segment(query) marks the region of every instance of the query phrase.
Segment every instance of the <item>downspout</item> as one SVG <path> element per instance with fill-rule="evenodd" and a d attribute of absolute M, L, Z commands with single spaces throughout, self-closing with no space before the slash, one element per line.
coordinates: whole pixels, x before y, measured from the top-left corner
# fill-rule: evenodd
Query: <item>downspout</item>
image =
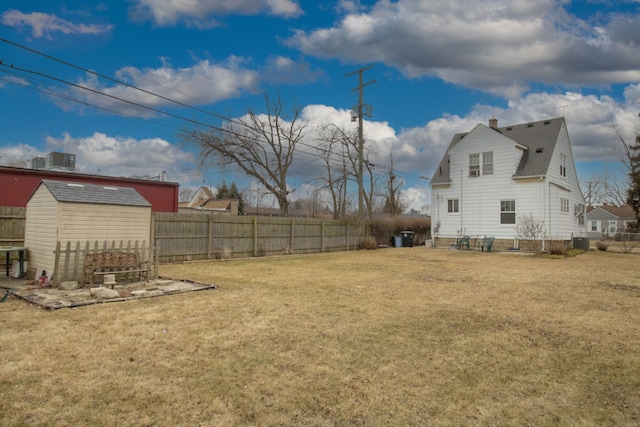
<path fill-rule="evenodd" d="M 461 179 L 460 184 L 461 184 L 460 205 L 459 207 L 460 211 L 460 221 L 461 225 L 460 230 L 460 236 L 464 235 L 463 226 L 463 178 L 464 170 L 461 169 Z"/>
<path fill-rule="evenodd" d="M 541 186 L 542 208 L 542 222 L 543 226 L 542 235 L 542 242 L 541 249 L 544 253 L 545 247 L 546 225 L 546 220 L 545 215 L 546 211 L 545 200 L 546 202 L 545 191 L 545 182 L 544 177 L 540 176 Z"/>

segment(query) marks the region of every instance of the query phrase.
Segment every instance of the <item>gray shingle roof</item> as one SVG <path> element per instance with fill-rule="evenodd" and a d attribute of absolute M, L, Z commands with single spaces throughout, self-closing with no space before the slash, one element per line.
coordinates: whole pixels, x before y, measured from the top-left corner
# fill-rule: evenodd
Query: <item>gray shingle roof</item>
<path fill-rule="evenodd" d="M 41 185 L 46 186 L 53 196 L 59 202 L 66 202 L 117 205 L 136 206 L 151 207 L 151 204 L 133 188 L 129 187 L 104 186 L 91 184 L 84 184 L 50 180 L 43 180 Z"/>
<path fill-rule="evenodd" d="M 564 117 L 551 119 L 515 125 L 500 127 L 496 131 L 527 148 L 513 177 L 541 176 L 547 173 L 554 148 L 564 123 Z M 469 133 L 461 133 L 454 136 L 431 180 L 432 184 L 446 183 L 450 182 L 449 157 L 449 151 Z"/>

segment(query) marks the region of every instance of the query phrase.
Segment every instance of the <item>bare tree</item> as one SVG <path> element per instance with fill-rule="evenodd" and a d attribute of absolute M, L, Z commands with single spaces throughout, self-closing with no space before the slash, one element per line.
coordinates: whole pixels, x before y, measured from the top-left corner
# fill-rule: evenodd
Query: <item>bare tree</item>
<path fill-rule="evenodd" d="M 580 184 L 583 195 L 587 206 L 597 206 L 605 203 L 616 206 L 622 206 L 626 204 L 626 183 L 622 181 L 613 175 L 607 175 L 603 176 L 595 175 L 590 177 L 588 181 Z"/>
<path fill-rule="evenodd" d="M 383 209 L 383 213 L 389 214 L 391 216 L 397 216 L 403 213 L 406 208 L 401 198 L 402 194 L 401 188 L 404 184 L 404 181 L 395 175 L 393 160 L 393 154 L 390 152 L 390 165 L 387 184 L 387 192 Z"/>
<path fill-rule="evenodd" d="M 227 120 L 220 128 L 212 128 L 205 131 L 196 129 L 183 131 L 183 140 L 199 145 L 202 157 L 200 167 L 216 165 L 223 167 L 234 165 L 252 177 L 270 193 L 275 197 L 282 215 L 288 216 L 290 190 L 287 185 L 287 173 L 293 161 L 296 148 L 305 136 L 306 126 L 300 119 L 300 109 L 294 107 L 291 119 L 287 120 L 283 115 L 284 108 L 279 96 L 274 102 L 265 94 L 266 113 L 259 114 L 251 110 L 241 118 Z"/>
<path fill-rule="evenodd" d="M 318 149 L 320 150 L 324 168 L 326 173 L 324 177 L 318 178 L 323 184 L 321 188 L 327 190 L 330 200 L 330 207 L 333 218 L 344 218 L 346 214 L 347 198 L 347 187 L 349 176 L 353 174 L 348 171 L 347 160 L 350 147 L 355 147 L 355 141 L 357 137 L 356 131 L 349 132 L 333 124 L 319 125 L 318 133 L 319 143 Z"/>
<path fill-rule="evenodd" d="M 195 187 L 180 186 L 179 191 L 179 201 L 182 202 L 190 202 L 196 194 L 197 190 Z"/>
<path fill-rule="evenodd" d="M 604 191 L 603 187 L 603 183 L 604 179 L 600 176 L 591 176 L 588 181 L 581 183 L 581 187 L 584 198 L 587 206 L 596 206 L 602 204 Z"/>

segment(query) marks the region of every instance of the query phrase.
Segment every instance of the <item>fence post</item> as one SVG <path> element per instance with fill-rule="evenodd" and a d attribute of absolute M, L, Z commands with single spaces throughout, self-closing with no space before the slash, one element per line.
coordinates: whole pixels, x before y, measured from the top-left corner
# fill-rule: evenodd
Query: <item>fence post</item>
<path fill-rule="evenodd" d="M 208 251 L 207 255 L 208 259 L 211 259 L 212 257 L 213 234 L 213 218 L 209 217 L 208 224 Z"/>
<path fill-rule="evenodd" d="M 72 280 L 77 281 L 78 281 L 78 270 L 80 258 L 80 241 L 76 241 L 76 246 L 74 258 L 74 263 Z"/>
<path fill-rule="evenodd" d="M 257 217 L 253 217 L 253 228 L 254 248 L 254 252 L 253 256 L 256 257 L 258 256 L 258 230 Z"/>
<path fill-rule="evenodd" d="M 60 252 L 61 248 L 59 240 L 58 242 L 57 240 L 56 247 L 54 254 L 54 270 L 51 275 L 52 281 L 51 286 L 57 285 L 58 281 L 57 275 L 59 274 L 59 266 L 58 266 L 60 259 Z"/>

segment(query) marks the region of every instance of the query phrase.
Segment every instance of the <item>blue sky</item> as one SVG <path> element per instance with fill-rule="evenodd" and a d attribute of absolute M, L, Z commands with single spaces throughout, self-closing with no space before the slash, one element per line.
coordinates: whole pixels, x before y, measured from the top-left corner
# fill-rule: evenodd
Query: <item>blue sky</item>
<path fill-rule="evenodd" d="M 0 14 L 0 95 L 4 111 L 0 116 L 0 164 L 12 164 L 54 151 L 75 152 L 81 172 L 121 176 L 156 176 L 165 171 L 166 179 L 185 186 L 218 185 L 224 180 L 236 182 L 241 190 L 253 188 L 251 180 L 233 171 L 209 170 L 197 173 L 198 151 L 182 142 L 178 133 L 191 122 L 116 102 L 115 98 L 126 98 L 190 120 L 219 124 L 214 115 L 239 117 L 249 109 L 264 111 L 263 93 L 281 97 L 287 109 L 302 108 L 302 118 L 310 123 L 334 123 L 347 129 L 356 125 L 350 121 L 350 110 L 356 103 L 357 77 L 344 75 L 371 64 L 363 79 L 377 82 L 365 88 L 364 102 L 373 106 L 373 116 L 365 121 L 365 133 L 372 160 L 383 171 L 392 152 L 395 172 L 405 180 L 404 193 L 410 206 L 419 210 L 429 203 L 429 184 L 419 176 L 431 176 L 453 134 L 469 130 L 495 116 L 503 126 L 565 115 L 580 180 L 586 181 L 597 175 L 624 181 L 624 172 L 613 149 L 619 144 L 615 129 L 631 141 L 639 127 L 640 73 L 640 2 L 636 0 L 490 0 L 306 1 L 284 0 L 137 0 L 102 2 L 5 1 Z M 290 181 L 296 198 L 310 194 L 317 169 L 297 165 Z M 118 84 L 115 79 L 196 108 L 186 108 Z M 77 86 L 88 87 L 97 92 L 78 91 Z"/>

